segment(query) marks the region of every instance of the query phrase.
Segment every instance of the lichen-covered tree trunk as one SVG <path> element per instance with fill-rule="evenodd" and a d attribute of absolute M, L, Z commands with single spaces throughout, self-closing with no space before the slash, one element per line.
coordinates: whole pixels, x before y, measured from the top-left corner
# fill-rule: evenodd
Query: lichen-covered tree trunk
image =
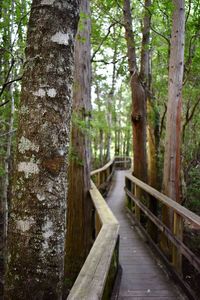
<path fill-rule="evenodd" d="M 170 51 L 169 74 L 168 85 L 168 101 L 167 110 L 166 133 L 166 138 L 164 160 L 163 187 L 163 192 L 175 201 L 180 202 L 180 159 L 181 137 L 181 118 L 182 96 L 182 88 L 184 60 L 184 43 L 185 21 L 185 6 L 184 0 L 174 0 L 173 3 L 174 7 Z M 173 223 L 173 219 L 169 209 L 165 208 L 163 211 L 163 219 L 166 225 L 172 229 Z"/>
<path fill-rule="evenodd" d="M 66 253 L 65 262 L 65 285 L 69 288 L 71 287 L 79 272 L 87 256 L 92 245 L 92 202 L 89 196 L 90 182 L 90 146 L 88 133 L 88 129 L 91 110 L 91 85 L 90 40 L 90 6 L 88 0 L 81 0 L 80 9 L 80 15 L 79 28 L 76 39 L 75 48 L 75 83 L 73 91 L 73 110 L 74 120 L 72 128 L 71 149 L 71 156 L 69 174 L 69 187 L 68 200 L 67 223 Z"/>
<path fill-rule="evenodd" d="M 132 26 L 132 18 L 131 13 L 130 0 L 124 0 L 124 10 L 123 8 L 124 16 L 125 36 L 127 44 L 128 52 L 128 58 L 129 70 L 131 77 L 132 106 L 132 119 L 133 137 L 134 169 L 134 175 L 141 180 L 146 181 L 147 179 L 147 168 L 146 145 L 146 99 L 145 90 L 140 79 L 137 68 L 135 44 L 134 36 Z"/>
<path fill-rule="evenodd" d="M 78 21 L 79 1 L 63 0 L 33 0 L 28 30 L 26 58 L 24 69 L 19 117 L 19 125 L 17 135 L 17 150 L 14 175 L 12 200 L 8 226 L 8 262 L 6 278 L 6 286 L 5 299 L 61 299 L 62 282 L 64 270 L 64 239 L 66 212 L 66 172 L 68 152 L 72 92 L 74 40 Z"/>

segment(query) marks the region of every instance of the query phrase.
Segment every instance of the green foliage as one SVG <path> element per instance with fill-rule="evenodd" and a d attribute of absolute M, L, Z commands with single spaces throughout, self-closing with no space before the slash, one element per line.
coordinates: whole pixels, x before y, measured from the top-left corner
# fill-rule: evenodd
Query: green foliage
<path fill-rule="evenodd" d="M 79 154 L 75 151 L 71 145 L 70 144 L 69 155 L 69 160 L 70 162 L 74 162 L 76 165 L 83 166 L 84 164 L 83 160 L 79 157 Z"/>
<path fill-rule="evenodd" d="M 200 215 L 200 175 L 200 165 L 198 165 L 190 169 L 188 176 L 189 176 L 187 190 L 187 199 L 186 206 L 191 210 Z"/>
<path fill-rule="evenodd" d="M 75 110 L 72 114 L 72 126 L 75 126 L 77 128 L 84 134 L 90 135 L 90 118 L 91 112 L 88 112 L 86 116 L 84 109 L 81 113 L 81 111 L 77 112 Z"/>

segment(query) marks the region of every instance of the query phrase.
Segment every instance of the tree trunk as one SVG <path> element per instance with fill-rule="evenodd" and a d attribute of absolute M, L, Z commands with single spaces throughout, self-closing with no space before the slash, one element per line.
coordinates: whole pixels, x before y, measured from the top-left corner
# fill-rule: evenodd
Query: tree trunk
<path fill-rule="evenodd" d="M 100 129 L 99 134 L 99 159 L 100 165 L 102 168 L 103 164 L 103 131 L 104 130 Z"/>
<path fill-rule="evenodd" d="M 66 178 L 69 138 L 71 110 L 71 96 L 73 77 L 73 61 L 74 39 L 77 27 L 79 6 L 78 1 L 54 0 L 56 1 L 33 0 L 28 30 L 26 54 L 26 60 L 22 84 L 22 90 L 19 117 L 19 125 L 17 135 L 17 150 L 14 175 L 13 192 L 8 228 L 8 264 L 6 280 L 6 292 L 5 299 L 61 299 L 62 284 L 64 269 L 64 241 L 66 210 Z"/>
<path fill-rule="evenodd" d="M 108 96 L 108 113 L 107 117 L 108 125 L 108 137 L 107 152 L 107 156 L 106 160 L 109 161 L 110 161 L 111 157 L 111 152 L 112 134 L 112 121 L 113 123 L 112 116 L 112 108 L 114 104 L 114 94 L 115 90 L 116 72 L 116 62 L 117 50 L 117 46 L 115 42 L 115 46 L 113 56 L 113 67 L 112 78 L 112 82 L 111 89 Z M 115 26 L 114 28 L 114 38 L 115 36 Z"/>
<path fill-rule="evenodd" d="M 157 174 L 156 167 L 156 152 L 157 154 L 156 148 L 155 137 L 154 132 L 155 120 L 151 120 L 155 118 L 154 113 L 154 104 L 151 95 L 151 79 L 150 56 L 150 32 L 151 16 L 149 12 L 151 5 L 151 0 L 144 0 L 144 14 L 142 34 L 141 62 L 140 77 L 142 81 L 145 88 L 146 95 L 147 109 L 147 124 L 148 122 L 147 129 L 147 161 L 148 169 L 147 167 L 148 177 L 148 182 L 151 186 L 156 187 L 157 182 L 156 175 Z"/>
<path fill-rule="evenodd" d="M 80 122 L 73 122 L 71 144 L 73 155 L 70 162 L 69 175 L 68 209 L 67 214 L 67 230 L 66 247 L 65 270 L 65 277 L 67 280 L 66 287 L 71 288 L 87 256 L 92 245 L 92 203 L 89 196 L 90 182 L 90 144 L 87 131 L 89 126 L 89 122 L 91 111 L 91 78 L 90 35 L 91 30 L 90 19 L 90 6 L 88 0 L 81 0 L 80 9 L 81 17 L 79 23 L 79 29 L 77 33 L 75 47 L 75 83 L 73 91 L 73 113 L 75 114 L 75 118 L 85 124 L 83 129 L 79 126 Z"/>
<path fill-rule="evenodd" d="M 147 178 L 147 169 L 146 146 L 146 98 L 145 91 L 139 76 L 137 68 L 135 48 L 135 44 L 133 31 L 132 26 L 132 21 L 130 4 L 130 0 L 124 0 L 124 10 L 125 36 L 127 44 L 128 52 L 128 58 L 129 70 L 131 77 L 132 106 L 132 118 L 133 140 L 134 166 L 134 175 L 141 180 L 146 182 Z"/>
<path fill-rule="evenodd" d="M 184 0 L 174 0 L 173 2 L 174 8 L 170 52 L 169 74 L 168 87 L 168 100 L 167 111 L 166 132 L 166 136 L 164 160 L 163 189 L 163 193 L 179 203 L 180 201 L 180 158 L 181 136 L 181 118 L 182 96 L 183 67 L 184 65 L 184 41 L 185 19 L 185 15 Z M 163 214 L 163 220 L 168 227 L 172 229 L 173 225 L 173 219 L 171 211 L 164 207 Z"/>

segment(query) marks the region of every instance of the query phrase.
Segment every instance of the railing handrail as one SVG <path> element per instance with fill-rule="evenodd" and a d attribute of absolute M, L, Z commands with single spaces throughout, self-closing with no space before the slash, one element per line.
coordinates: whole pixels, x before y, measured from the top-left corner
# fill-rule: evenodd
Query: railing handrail
<path fill-rule="evenodd" d="M 100 193 L 92 180 L 91 181 L 91 185 L 90 194 L 94 205 L 100 219 L 102 224 L 114 224 L 119 225 L 119 224 L 116 218 L 108 206 L 104 199 Z"/>
<path fill-rule="evenodd" d="M 93 181 L 91 179 L 91 184 L 90 195 L 97 214 L 101 224 L 101 228 L 82 268 L 73 286 L 67 299 L 70 300 L 97 300 L 102 299 L 105 287 L 106 281 L 110 268 L 112 259 L 116 246 L 118 240 L 119 232 L 119 224 L 117 220 L 110 209 L 102 196 Z M 97 174 L 106 171 L 108 168 L 111 173 L 108 177 L 112 174 L 113 170 L 109 167 L 115 162 L 115 158 L 113 158 L 103 167 L 98 169 L 91 172 L 91 177 Z"/>
<path fill-rule="evenodd" d="M 129 174 L 125 176 L 125 183 L 126 181 L 125 189 L 129 211 L 134 218 L 135 221 L 156 251 L 159 253 L 168 267 L 182 286 L 187 295 L 189 295 L 190 299 L 197 299 L 192 290 L 183 278 L 182 257 L 185 257 L 187 261 L 191 264 L 196 271 L 200 273 L 200 260 L 184 241 L 183 236 L 184 225 L 183 221 L 186 219 L 195 224 L 197 229 L 200 229 L 200 217 L 178 203 L 132 175 Z M 157 203 L 160 201 L 162 205 L 162 212 L 166 211 L 166 207 L 170 215 L 171 221 L 170 225 L 166 224 L 165 215 L 159 216 Z M 152 197 L 145 197 L 147 201 L 146 203 L 140 198 L 144 196 L 144 192 L 148 194 Z M 146 221 L 142 224 L 142 215 L 147 217 Z M 160 234 L 157 234 L 159 230 Z"/>
<path fill-rule="evenodd" d="M 103 294 L 104 289 L 107 276 L 110 268 L 110 264 L 117 241 L 119 232 L 119 224 L 118 222 L 93 182 L 92 183 L 92 187 L 90 191 L 90 194 L 96 209 L 103 224 L 99 233 L 81 270 L 73 286 L 67 299 L 70 300 L 94 300 L 101 299 Z"/>
<path fill-rule="evenodd" d="M 129 174 L 125 176 L 128 178 L 139 187 L 143 189 L 146 193 L 147 192 L 158 200 L 160 201 L 167 206 L 172 209 L 184 218 L 188 219 L 188 220 L 197 225 L 200 226 L 200 217 L 188 209 L 184 207 L 180 204 L 155 189 L 147 184 L 143 182 L 137 178 Z"/>
<path fill-rule="evenodd" d="M 112 159 L 102 167 L 91 172 L 90 175 L 92 176 L 96 175 L 96 174 L 106 170 L 107 169 L 114 163 L 115 158 Z"/>

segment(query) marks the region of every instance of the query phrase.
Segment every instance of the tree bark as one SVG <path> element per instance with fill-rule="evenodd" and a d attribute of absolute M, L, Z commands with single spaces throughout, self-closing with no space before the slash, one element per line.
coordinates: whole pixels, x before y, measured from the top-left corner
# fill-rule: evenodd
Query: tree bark
<path fill-rule="evenodd" d="M 92 203 L 89 196 L 90 182 L 90 144 L 88 136 L 89 122 L 91 111 L 91 79 L 90 34 L 91 30 L 90 11 L 90 5 L 88 0 L 81 0 L 80 9 L 81 18 L 79 22 L 79 29 L 77 33 L 75 47 L 75 83 L 73 91 L 73 113 L 75 117 L 75 122 L 73 122 L 71 144 L 72 154 L 69 171 L 69 185 L 68 200 L 67 223 L 66 255 L 65 262 L 65 278 L 67 278 L 66 287 L 71 288 L 89 252 L 92 245 Z M 84 128 L 79 127 L 80 122 L 84 124 Z"/>
<path fill-rule="evenodd" d="M 132 118 L 133 140 L 134 166 L 134 175 L 141 180 L 147 182 L 147 168 L 146 145 L 146 99 L 145 90 L 142 83 L 138 72 L 136 60 L 135 43 L 133 31 L 132 26 L 132 21 L 130 4 L 130 0 L 124 0 L 124 10 L 123 8 L 124 16 L 125 36 L 127 44 L 128 52 L 128 58 L 129 70 L 131 78 L 132 105 L 132 113 L 131 120 Z"/>
<path fill-rule="evenodd" d="M 170 52 L 169 72 L 168 87 L 168 100 L 167 111 L 166 132 L 166 136 L 164 160 L 163 187 L 163 193 L 179 203 L 180 201 L 180 159 L 181 137 L 181 119 L 182 97 L 183 74 L 184 60 L 184 44 L 185 22 L 185 13 L 184 0 L 174 0 L 173 3 L 174 7 L 172 29 Z M 173 221 L 172 212 L 168 209 L 164 207 L 163 214 L 163 220 L 171 230 L 173 226 Z"/>
<path fill-rule="evenodd" d="M 116 62 L 117 50 L 117 46 L 115 42 L 113 57 L 113 64 L 112 79 L 112 83 L 110 91 L 108 97 L 108 104 L 107 102 L 108 108 L 107 116 L 108 126 L 108 132 L 107 151 L 107 155 L 106 160 L 109 161 L 110 161 L 111 157 L 111 153 L 112 135 L 112 125 L 113 121 L 112 114 L 114 103 L 115 82 L 116 80 Z M 114 33 L 114 38 L 115 36 L 115 26 L 113 27 Z"/>
<path fill-rule="evenodd" d="M 66 178 L 70 124 L 73 74 L 73 61 L 74 39 L 77 28 L 79 5 L 78 1 L 57 0 L 53 1 L 41 0 L 33 0 L 28 30 L 26 54 L 26 62 L 24 66 L 24 70 L 17 137 L 17 151 L 15 165 L 12 200 L 8 228 L 8 264 L 6 280 L 6 290 L 5 299 L 61 299 L 64 268 L 64 241 L 66 210 Z"/>
<path fill-rule="evenodd" d="M 147 162 L 148 184 L 156 188 L 157 181 L 156 176 L 157 172 L 156 167 L 156 152 L 157 154 L 156 143 L 154 126 L 155 122 L 151 120 L 154 118 L 154 104 L 151 95 L 151 79 L 150 56 L 150 34 L 151 16 L 149 12 L 149 8 L 151 7 L 151 0 L 144 0 L 144 14 L 142 34 L 141 62 L 140 77 L 142 81 L 145 88 L 147 107 Z"/>

